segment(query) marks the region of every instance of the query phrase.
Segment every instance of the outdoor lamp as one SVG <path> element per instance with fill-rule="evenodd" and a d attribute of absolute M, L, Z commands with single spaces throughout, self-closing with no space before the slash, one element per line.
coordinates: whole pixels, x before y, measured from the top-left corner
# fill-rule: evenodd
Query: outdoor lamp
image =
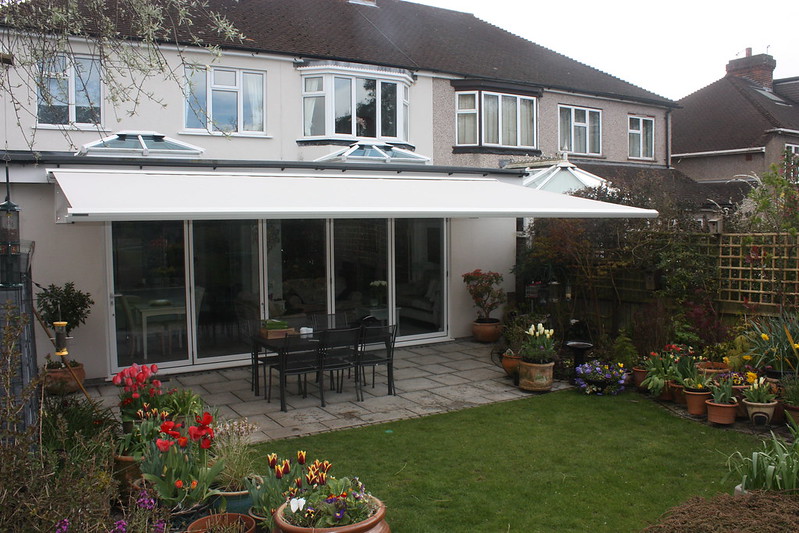
<path fill-rule="evenodd" d="M 21 263 L 20 226 L 20 208 L 10 200 L 10 190 L 8 168 L 6 166 L 6 175 L 7 193 L 5 201 L 0 206 L 0 288 L 16 288 L 21 286 Z"/>

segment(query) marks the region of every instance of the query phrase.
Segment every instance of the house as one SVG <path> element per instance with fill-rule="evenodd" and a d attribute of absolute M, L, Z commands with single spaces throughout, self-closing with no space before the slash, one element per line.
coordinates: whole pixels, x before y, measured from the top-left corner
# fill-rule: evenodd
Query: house
<path fill-rule="evenodd" d="M 510 158 L 567 152 L 571 161 L 628 166 L 641 173 L 668 170 L 670 119 L 675 103 L 465 14 L 399 0 L 209 0 L 247 37 L 241 44 L 206 38 L 221 47 L 218 57 L 192 45 L 164 46 L 165 58 L 184 81 L 180 87 L 153 76 L 140 88 L 158 95 L 159 102 L 143 101 L 137 109 L 106 97 L 92 43 L 75 39 L 73 57 L 55 57 L 41 68 L 46 88 L 30 94 L 31 114 L 18 114 L 6 99 L 2 105 L 13 201 L 22 208 L 21 234 L 36 245 L 31 277 L 41 284 L 73 282 L 97 301 L 88 322 L 76 331 L 71 351 L 86 364 L 88 377 L 106 377 L 135 361 L 158 362 L 165 372 L 215 368 L 249 362 L 249 339 L 261 319 L 354 319 L 368 314 L 399 324 L 399 343 L 435 342 L 468 335 L 474 313 L 459 274 L 478 268 L 502 272 L 507 289 L 512 291 L 517 217 L 652 217 L 656 212 L 609 205 L 520 187 L 526 170 L 501 168 Z M 20 116 L 20 130 L 35 133 L 35 145 L 12 133 Z M 47 352 L 48 341 L 40 331 L 38 342 L 41 357 Z M 20 87 L 36 87 L 30 80 L 20 80 Z"/>
<path fill-rule="evenodd" d="M 745 57 L 734 59 L 727 64 L 725 77 L 679 100 L 680 108 L 673 112 L 673 166 L 698 181 L 712 183 L 749 182 L 752 176 L 759 176 L 768 171 L 772 164 L 779 163 L 786 149 L 799 154 L 799 77 L 774 80 L 773 73 L 777 61 L 768 54 L 752 55 L 752 50 L 748 47 Z"/>

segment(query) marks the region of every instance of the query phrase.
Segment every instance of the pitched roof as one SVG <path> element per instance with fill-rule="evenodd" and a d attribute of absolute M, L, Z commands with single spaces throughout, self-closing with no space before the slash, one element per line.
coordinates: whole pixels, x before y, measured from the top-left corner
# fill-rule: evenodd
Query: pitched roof
<path fill-rule="evenodd" d="M 747 79 L 733 76 L 727 76 L 678 101 L 681 107 L 674 110 L 672 117 L 673 132 L 672 141 L 673 153 L 677 154 L 759 147 L 765 146 L 769 136 L 768 131 L 777 128 L 799 130 L 799 104 L 770 91 Z"/>
<path fill-rule="evenodd" d="M 222 11 L 248 38 L 242 46 L 265 51 L 314 58 L 334 58 L 350 61 L 448 73 L 469 77 L 495 79 L 644 101 L 671 106 L 674 102 L 524 39 L 479 19 L 471 14 L 398 0 L 377 0 L 377 7 L 354 4 L 344 0 L 209 0 L 210 8 Z"/>
<path fill-rule="evenodd" d="M 247 38 L 242 42 L 231 42 L 214 33 L 200 20 L 190 27 L 205 43 L 231 49 L 240 49 L 279 54 L 308 59 L 330 59 L 452 74 L 462 77 L 495 80 L 625 99 L 672 107 L 677 104 L 670 100 L 522 38 L 467 13 L 423 5 L 401 0 L 376 0 L 376 6 L 351 3 L 347 0 L 208 0 L 208 12 L 222 13 Z M 107 14 L 121 35 L 136 38 L 136 31 L 131 28 L 128 14 L 113 0 L 104 0 Z M 38 3 L 44 4 L 46 9 L 68 0 L 29 0 L 19 5 L 22 9 L 34 9 Z M 191 45 L 191 36 L 185 35 L 181 39 Z M 78 9 L 91 9 L 83 3 L 78 3 Z M 182 27 L 175 30 L 180 36 Z"/>

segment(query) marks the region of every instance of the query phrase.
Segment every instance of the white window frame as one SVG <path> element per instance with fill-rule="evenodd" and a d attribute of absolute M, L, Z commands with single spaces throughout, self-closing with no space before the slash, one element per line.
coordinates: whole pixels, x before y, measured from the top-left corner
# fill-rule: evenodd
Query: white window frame
<path fill-rule="evenodd" d="M 36 115 L 37 126 L 55 126 L 60 127 L 73 125 L 84 128 L 88 127 L 95 128 L 102 125 L 104 114 L 103 110 L 104 92 L 102 80 L 102 67 L 99 57 L 87 55 L 68 56 L 60 53 L 53 62 L 61 59 L 64 63 L 64 71 L 45 71 L 43 64 L 40 69 L 41 79 L 37 88 Z M 78 122 L 76 109 L 78 89 L 75 63 L 80 60 L 88 60 L 96 63 L 99 69 L 98 92 L 96 105 L 99 110 L 99 120 L 95 122 Z M 66 123 L 44 122 L 40 120 L 39 108 L 42 86 L 45 82 L 44 79 L 67 79 L 68 84 L 67 93 L 67 102 L 68 114 Z"/>
<path fill-rule="evenodd" d="M 558 122 L 558 140 L 559 150 L 569 153 L 581 155 L 596 156 L 601 156 L 603 152 L 602 141 L 602 110 L 600 109 L 569 105 L 559 105 L 557 118 Z M 561 117 L 561 111 L 565 109 L 570 110 L 570 119 L 569 146 L 565 147 L 561 145 L 562 132 Z M 598 134 L 598 151 L 591 151 L 591 140 L 590 113 L 597 113 L 599 129 Z M 575 128 L 585 128 L 586 132 L 586 152 L 581 152 L 575 151 L 574 147 L 575 143 Z M 586 122 L 577 122 L 575 119 L 575 111 L 579 110 L 584 111 L 586 115 Z"/>
<path fill-rule="evenodd" d="M 413 79 L 409 73 L 394 72 L 389 69 L 383 70 L 337 64 L 323 64 L 298 68 L 301 72 L 302 109 L 301 124 L 301 139 L 344 139 L 349 140 L 366 139 L 370 140 L 374 139 L 389 142 L 408 142 L 410 131 L 409 121 L 410 107 L 410 87 L 413 83 Z M 357 121 L 353 115 L 352 130 L 348 133 L 335 133 L 335 78 L 350 79 L 350 102 L 352 112 L 355 116 L 357 91 L 356 84 L 358 79 L 374 80 L 377 94 L 375 136 L 357 136 Z M 382 136 L 382 107 L 381 103 L 383 83 L 396 84 L 396 136 Z M 325 122 L 322 134 L 312 135 L 305 135 L 305 98 L 324 97 L 325 115 Z M 306 78 L 322 77 L 323 91 L 306 91 Z"/>
<path fill-rule="evenodd" d="M 795 144 L 787 143 L 785 145 L 785 149 L 798 156 L 799 156 L 799 144 Z"/>
<path fill-rule="evenodd" d="M 456 91 L 456 146 L 478 146 L 527 149 L 536 149 L 538 145 L 538 101 L 536 97 L 489 91 Z M 503 138 L 503 121 L 504 115 L 502 108 L 504 101 L 509 98 L 516 101 L 516 144 L 511 144 Z M 486 118 L 486 97 L 496 97 L 498 102 L 498 142 L 487 142 L 486 128 L 488 123 Z M 459 116 L 468 114 L 476 116 L 476 131 L 475 135 L 476 143 L 460 143 L 460 127 Z M 533 144 L 522 144 L 522 101 L 532 102 L 532 122 L 530 134 L 533 140 Z M 461 109 L 459 103 L 462 95 L 474 95 L 475 101 L 475 108 L 471 109 L 467 108 Z"/>
<path fill-rule="evenodd" d="M 188 65 L 184 77 L 185 83 L 183 133 L 199 133 L 215 135 L 254 136 L 266 136 L 267 131 L 266 98 L 267 72 L 262 70 L 236 68 L 232 67 L 216 66 Z M 244 122 L 245 90 L 243 78 L 246 74 L 260 76 L 262 80 L 261 93 L 260 97 L 262 106 L 260 120 L 262 125 L 262 129 L 246 130 Z M 213 113 L 213 97 L 214 91 L 236 93 L 237 99 L 236 130 L 223 130 L 214 128 Z M 203 71 L 205 76 L 205 127 L 198 128 L 189 125 L 190 113 L 198 113 L 192 110 L 189 102 L 192 98 L 192 89 L 189 83 L 190 78 L 188 70 Z M 236 78 L 235 85 L 227 85 L 216 83 L 214 73 L 230 72 L 235 74 Z"/>
<path fill-rule="evenodd" d="M 639 115 L 628 115 L 628 156 L 630 159 L 651 160 L 655 160 L 655 119 L 651 117 Z M 644 123 L 647 122 L 651 124 L 652 137 L 651 138 L 651 155 L 645 155 L 645 146 Z M 633 155 L 633 136 L 637 136 L 637 141 L 638 155 Z M 638 128 L 634 129 L 630 121 L 638 121 Z"/>

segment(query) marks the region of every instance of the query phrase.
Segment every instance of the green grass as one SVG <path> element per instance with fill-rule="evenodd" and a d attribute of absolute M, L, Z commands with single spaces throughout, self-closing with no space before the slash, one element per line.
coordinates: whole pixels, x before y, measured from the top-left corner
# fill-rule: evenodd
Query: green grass
<path fill-rule="evenodd" d="M 282 457 L 293 457 L 297 449 L 307 450 L 309 459 L 331 460 L 333 476 L 358 475 L 370 491 L 386 503 L 388 520 L 394 533 L 457 532 L 612 532 L 637 531 L 656 521 L 664 511 L 694 495 L 706 496 L 731 490 L 735 482 L 723 483 L 726 457 L 734 451 L 750 452 L 760 444 L 756 437 L 675 417 L 660 406 L 633 392 L 614 397 L 585 396 L 574 391 L 564 391 L 434 416 L 269 443 L 259 446 L 264 453 L 275 451 Z"/>

